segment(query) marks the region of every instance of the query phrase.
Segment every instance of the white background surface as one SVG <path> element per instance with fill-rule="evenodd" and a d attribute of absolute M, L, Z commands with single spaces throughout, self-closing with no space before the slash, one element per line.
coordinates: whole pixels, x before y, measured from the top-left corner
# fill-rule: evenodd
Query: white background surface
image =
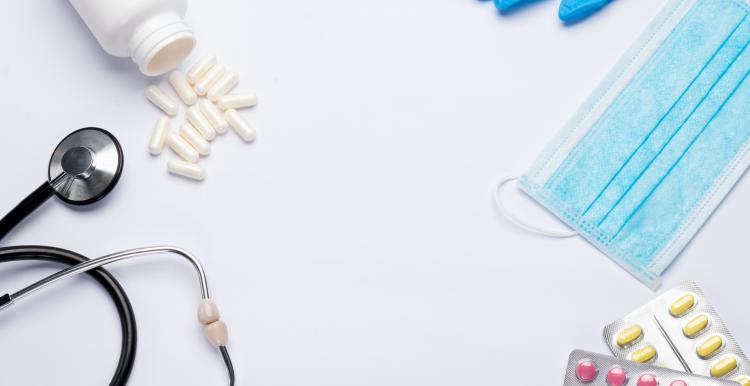
<path fill-rule="evenodd" d="M 585 23 L 566 28 L 556 20 L 557 1 L 543 1 L 506 17 L 498 15 L 491 3 L 472 0 L 350 1 L 193 1 L 188 16 L 201 42 L 195 54 L 216 53 L 223 63 L 242 74 L 241 89 L 257 91 L 262 105 L 242 113 L 259 127 L 258 142 L 246 146 L 233 132 L 214 141 L 206 180 L 199 184 L 166 175 L 167 153 L 156 159 L 145 148 L 158 112 L 144 100 L 143 91 L 148 82 L 129 61 L 106 56 L 66 1 L 12 1 L 0 12 L 1 153 L 0 211 L 5 212 L 44 180 L 49 152 L 65 134 L 82 126 L 101 126 L 117 134 L 125 149 L 126 165 L 121 183 L 105 202 L 91 210 L 72 210 L 53 199 L 1 244 L 46 244 L 72 249 L 92 257 L 128 248 L 169 242 L 196 252 L 206 266 L 212 290 L 231 329 L 231 347 L 240 385 L 286 386 L 383 385 L 477 386 L 561 384 L 568 353 L 577 347 L 606 353 L 600 329 L 654 295 L 583 240 L 546 240 L 517 231 L 498 217 L 490 201 L 492 185 L 503 173 L 523 171 L 656 14 L 666 0 L 621 0 Z M 0 385 L 106 385 L 119 351 L 119 328 L 111 301 L 93 281 L 83 277 L 35 296 L 0 316 Z M 225 385 L 222 362 L 200 333 L 194 314 L 199 295 L 191 268 L 175 258 L 159 257 L 110 267 L 130 294 L 139 320 L 139 345 L 132 385 Z M 687 279 L 699 281 L 741 344 L 750 345 L 745 284 L 750 266 L 746 257 L 749 180 L 743 180 L 666 275 L 664 289 Z M 51 266 L 19 263 L 0 267 L 0 292 L 12 292 L 53 270 Z M 511 198 L 519 211 L 542 221 L 547 215 L 519 194 Z"/>

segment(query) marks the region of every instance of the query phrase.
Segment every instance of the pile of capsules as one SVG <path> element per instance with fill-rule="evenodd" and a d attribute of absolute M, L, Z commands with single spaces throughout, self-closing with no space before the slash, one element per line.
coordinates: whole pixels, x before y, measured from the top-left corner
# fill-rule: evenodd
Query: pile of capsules
<path fill-rule="evenodd" d="M 205 176 L 205 168 L 198 164 L 199 159 L 210 154 L 210 142 L 219 134 L 227 132 L 230 127 L 246 142 L 254 142 L 256 135 L 255 128 L 240 115 L 237 110 L 257 105 L 257 96 L 252 93 L 238 93 L 228 94 L 239 82 L 239 75 L 218 63 L 215 55 L 208 55 L 191 66 L 186 73 L 175 71 L 170 74 L 168 79 L 178 97 L 187 106 L 186 120 L 178 130 L 173 131 L 170 118 L 178 114 L 180 110 L 179 103 L 162 89 L 155 85 L 148 86 L 145 92 L 147 99 L 166 114 L 157 120 L 149 144 L 150 154 L 160 155 L 166 145 L 181 158 L 168 161 L 168 171 L 173 174 L 201 181 Z"/>
<path fill-rule="evenodd" d="M 636 386 L 687 386 L 691 385 L 710 386 L 750 386 L 750 362 L 701 290 L 695 283 L 687 282 L 666 292 L 623 318 L 605 327 L 603 336 L 614 357 L 577 350 L 570 355 L 564 386 L 592 385 L 625 386 L 634 378 Z"/>

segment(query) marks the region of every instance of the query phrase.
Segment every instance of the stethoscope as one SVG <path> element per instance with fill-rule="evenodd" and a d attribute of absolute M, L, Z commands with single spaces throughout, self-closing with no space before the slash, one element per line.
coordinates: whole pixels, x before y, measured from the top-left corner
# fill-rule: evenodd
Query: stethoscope
<path fill-rule="evenodd" d="M 232 363 L 226 346 L 228 338 L 226 325 L 220 319 L 218 308 L 210 298 L 206 276 L 200 261 L 186 250 L 168 245 L 135 249 L 115 253 L 90 260 L 74 252 L 58 248 L 42 246 L 13 246 L 0 248 L 0 263 L 25 260 L 49 261 L 64 264 L 70 267 L 40 280 L 15 292 L 0 296 L 0 311 L 8 310 L 11 305 L 32 294 L 57 282 L 81 273 L 87 273 L 105 288 L 115 303 L 120 317 L 122 332 L 122 346 L 117 368 L 109 385 L 125 385 L 131 373 L 136 352 L 137 334 L 135 316 L 127 295 L 114 277 L 107 271 L 99 267 L 123 260 L 155 254 L 172 254 L 182 257 L 192 265 L 197 273 L 202 299 L 198 309 L 198 318 L 208 339 L 219 351 L 228 371 L 230 385 L 234 384 L 235 377 Z M 51 197 L 55 195 L 67 204 L 79 206 L 91 204 L 104 198 L 116 186 L 122 172 L 124 158 L 121 146 L 115 137 L 104 129 L 90 127 L 75 131 L 64 138 L 55 149 L 49 163 L 47 180 L 0 220 L 0 240 L 26 217 Z"/>

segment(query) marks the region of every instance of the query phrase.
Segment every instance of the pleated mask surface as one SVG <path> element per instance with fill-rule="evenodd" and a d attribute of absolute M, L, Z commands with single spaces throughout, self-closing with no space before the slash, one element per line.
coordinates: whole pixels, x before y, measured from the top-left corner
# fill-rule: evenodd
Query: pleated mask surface
<path fill-rule="evenodd" d="M 557 135 L 519 183 L 522 189 L 641 281 L 654 288 L 659 285 L 661 275 L 685 247 L 750 165 L 750 22 L 748 5 L 743 0 L 672 0 L 574 117 Z"/>

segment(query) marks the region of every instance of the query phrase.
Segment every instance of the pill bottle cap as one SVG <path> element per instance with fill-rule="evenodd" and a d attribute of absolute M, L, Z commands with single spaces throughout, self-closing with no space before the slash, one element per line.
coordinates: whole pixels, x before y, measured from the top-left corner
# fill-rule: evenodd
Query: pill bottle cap
<path fill-rule="evenodd" d="M 129 46 L 132 59 L 138 66 L 141 72 L 148 76 L 155 76 L 163 74 L 175 68 L 187 58 L 196 44 L 193 32 L 177 13 L 162 13 L 148 19 L 138 27 L 132 37 Z"/>

